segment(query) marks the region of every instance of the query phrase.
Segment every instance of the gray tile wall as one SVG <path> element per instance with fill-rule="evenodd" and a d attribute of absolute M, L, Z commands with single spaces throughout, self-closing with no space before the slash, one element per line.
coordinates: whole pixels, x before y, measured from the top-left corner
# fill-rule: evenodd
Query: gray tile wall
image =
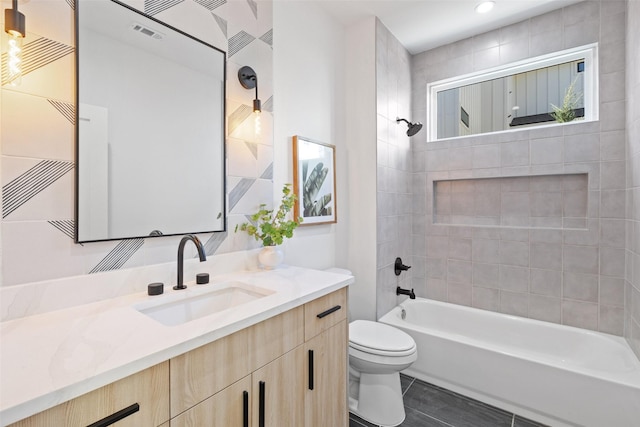
<path fill-rule="evenodd" d="M 626 1 L 587 1 L 416 55 L 412 59 L 412 106 L 414 120 L 426 121 L 426 83 L 551 52 L 595 42 L 599 42 L 600 100 L 600 121 L 427 143 L 424 131 L 412 138 L 413 231 L 412 284 L 420 296 L 501 312 L 621 335 L 624 329 L 625 215 L 625 79 L 625 39 Z M 588 174 L 587 195 L 564 193 L 563 208 L 576 213 L 586 212 L 586 218 L 563 222 L 563 229 L 529 227 L 520 225 L 486 227 L 433 224 L 433 181 L 493 177 L 521 177 L 561 174 Z"/>
<path fill-rule="evenodd" d="M 533 228 L 587 229 L 588 185 L 588 174 L 570 174 L 446 180 L 434 180 L 433 195 L 433 224 L 488 226 L 524 227 Z"/>
<path fill-rule="evenodd" d="M 410 55 L 384 25 L 377 21 L 376 26 L 377 126 L 377 237 L 376 311 L 378 318 L 390 310 L 396 303 L 396 286 L 410 287 L 413 268 L 399 277 L 394 274 L 394 262 L 397 257 L 401 257 L 406 265 L 411 263 L 412 238 L 411 151 L 409 139 L 406 135 L 407 128 L 404 122 L 396 124 L 396 117 L 403 117 L 410 121 L 411 78 Z"/>
<path fill-rule="evenodd" d="M 625 295 L 625 336 L 636 354 L 640 359 L 640 203 L 640 139 L 640 74 L 638 70 L 640 66 L 640 33 L 637 29 L 640 24 L 640 1 L 628 1 L 627 21 L 626 60 L 627 110 L 626 126 L 627 130 L 627 180 L 627 238 L 626 247 L 627 265 L 625 279 L 626 290 Z"/>

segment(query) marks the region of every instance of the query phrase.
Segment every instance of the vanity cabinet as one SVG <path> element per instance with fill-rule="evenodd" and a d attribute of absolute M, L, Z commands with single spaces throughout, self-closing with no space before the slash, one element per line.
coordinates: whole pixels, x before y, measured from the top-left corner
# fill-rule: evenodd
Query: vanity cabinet
<path fill-rule="evenodd" d="M 118 427 L 318 427 L 322 426 L 343 427 L 348 426 L 347 393 L 347 292 L 344 288 L 219 339 L 126 378 L 21 421 L 10 427 L 98 426 L 95 422 L 126 408 L 139 410 L 111 425 Z"/>
<path fill-rule="evenodd" d="M 305 368 L 308 376 L 304 399 L 305 407 L 305 427 L 328 426 L 348 426 L 347 392 L 348 382 L 347 376 L 348 356 L 347 290 L 344 288 L 315 300 L 305 305 L 305 351 L 306 355 Z"/>
<path fill-rule="evenodd" d="M 164 362 L 98 389 L 13 424 L 9 427 L 50 427 L 54 426 L 77 427 L 83 427 L 87 426 L 98 427 L 111 425 L 121 427 L 160 426 L 169 420 L 169 362 Z"/>
<path fill-rule="evenodd" d="M 308 382 L 305 392 L 305 423 L 306 427 L 327 426 L 348 426 L 347 391 L 347 320 L 342 320 L 341 322 L 310 340 L 305 345 L 307 357 L 306 364 L 306 369 L 309 374 Z"/>
<path fill-rule="evenodd" d="M 342 289 L 244 330 L 247 336 L 239 339 L 229 337 L 232 341 L 241 342 L 247 337 L 248 341 L 245 353 L 248 357 L 252 373 L 172 418 L 170 427 L 193 427 L 205 425 L 211 427 L 316 427 L 321 426 L 344 427 L 348 426 L 347 394 L 347 344 L 346 289 Z M 185 385 L 185 377 L 174 377 L 174 365 L 179 361 L 181 372 L 193 371 L 196 375 L 190 387 L 210 392 L 216 388 L 199 383 L 212 383 L 208 375 L 202 375 L 202 366 L 209 366 L 210 370 L 224 370 L 228 360 L 220 357 L 217 364 L 211 357 L 208 363 L 197 362 L 198 368 L 190 368 L 190 362 L 202 359 L 202 352 L 210 353 L 219 343 L 215 342 L 195 350 L 197 357 L 188 353 L 172 360 L 171 368 L 172 382 L 172 410 L 174 403 L 174 379 Z M 238 353 L 228 345 L 224 345 L 231 356 Z M 237 356 L 231 366 L 246 358 Z"/>
<path fill-rule="evenodd" d="M 171 416 L 174 417 L 219 392 L 303 343 L 304 338 L 303 325 L 303 306 L 288 311 L 174 358 L 170 359 L 171 409 Z"/>

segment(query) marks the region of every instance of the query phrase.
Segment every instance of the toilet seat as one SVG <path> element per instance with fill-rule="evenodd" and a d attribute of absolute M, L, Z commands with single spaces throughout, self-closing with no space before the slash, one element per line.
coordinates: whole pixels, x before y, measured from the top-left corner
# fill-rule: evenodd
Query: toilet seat
<path fill-rule="evenodd" d="M 391 357 L 401 357 L 408 356 L 416 352 L 416 344 L 412 337 L 406 333 L 398 329 L 385 324 L 371 321 L 357 320 L 350 323 L 349 328 L 349 346 L 354 349 L 370 354 Z"/>

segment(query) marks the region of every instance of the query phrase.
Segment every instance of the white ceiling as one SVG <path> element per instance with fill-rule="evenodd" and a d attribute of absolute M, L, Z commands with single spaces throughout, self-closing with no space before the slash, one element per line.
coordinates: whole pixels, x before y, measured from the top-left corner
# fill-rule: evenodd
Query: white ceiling
<path fill-rule="evenodd" d="M 410 53 L 415 54 L 452 42 L 479 34 L 575 3 L 582 0 L 495 0 L 495 7 L 491 12 L 484 14 L 477 14 L 474 9 L 481 0 L 319 0 L 318 3 L 341 22 L 347 25 L 354 23 L 366 16 L 376 15 L 381 21 Z"/>

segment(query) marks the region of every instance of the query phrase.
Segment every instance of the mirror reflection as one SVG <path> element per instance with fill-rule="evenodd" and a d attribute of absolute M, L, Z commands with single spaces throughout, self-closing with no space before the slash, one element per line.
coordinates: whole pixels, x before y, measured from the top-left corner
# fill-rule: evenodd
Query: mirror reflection
<path fill-rule="evenodd" d="M 77 166 L 76 241 L 81 242 L 198 232 L 221 231 L 225 229 L 224 109 L 225 101 L 225 53 L 156 20 L 145 16 L 121 3 L 109 0 L 80 0 L 76 5 L 78 106 L 76 161 Z"/>

